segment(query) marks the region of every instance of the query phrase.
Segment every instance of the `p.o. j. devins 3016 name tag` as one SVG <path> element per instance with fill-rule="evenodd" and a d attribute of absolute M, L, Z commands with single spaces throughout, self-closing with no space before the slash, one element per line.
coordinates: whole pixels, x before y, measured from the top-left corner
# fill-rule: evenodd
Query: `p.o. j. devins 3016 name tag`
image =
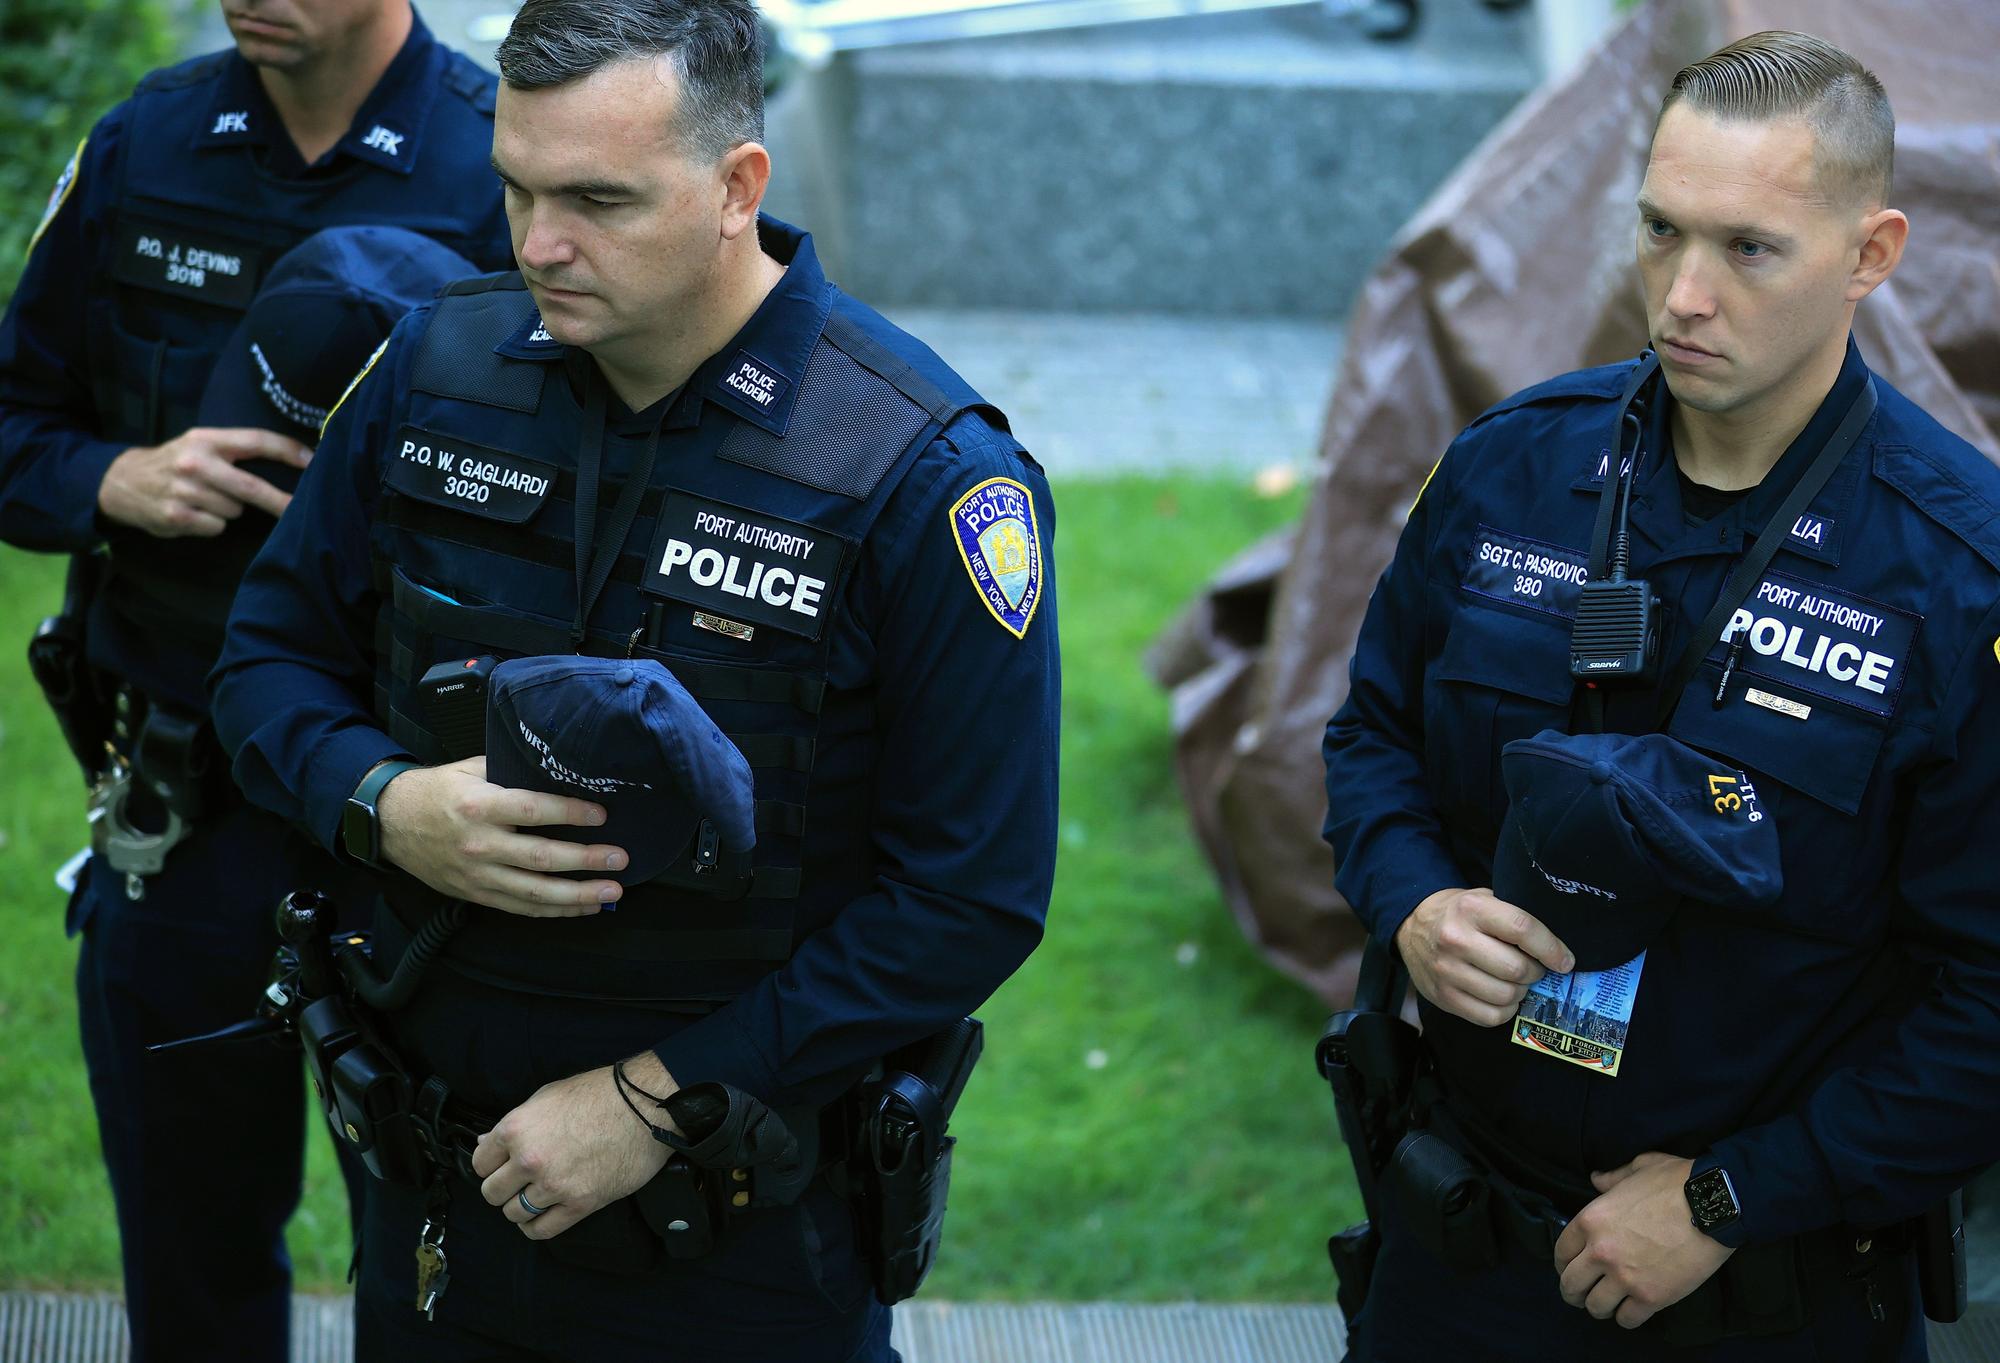
<path fill-rule="evenodd" d="M 1645 958 L 1643 951 L 1631 961 L 1604 971 L 1546 975 L 1528 990 L 1513 1022 L 1511 1036 L 1513 1043 L 1613 1078 L 1620 1072 L 1630 1019 Z"/>

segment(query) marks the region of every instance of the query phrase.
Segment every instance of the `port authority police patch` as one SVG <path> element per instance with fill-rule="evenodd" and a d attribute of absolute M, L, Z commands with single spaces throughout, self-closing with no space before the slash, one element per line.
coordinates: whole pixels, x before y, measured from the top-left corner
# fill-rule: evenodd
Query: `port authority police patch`
<path fill-rule="evenodd" d="M 954 505 L 949 515 L 961 557 L 976 589 L 996 620 L 1019 639 L 1024 637 L 1038 606 L 1042 588 L 1042 558 L 1032 496 L 1023 484 L 1000 476 L 980 483 Z"/>

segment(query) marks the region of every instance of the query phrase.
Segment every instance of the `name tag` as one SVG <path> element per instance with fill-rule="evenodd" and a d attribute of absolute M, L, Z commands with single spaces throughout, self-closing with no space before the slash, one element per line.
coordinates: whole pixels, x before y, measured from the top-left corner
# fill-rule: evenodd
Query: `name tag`
<path fill-rule="evenodd" d="M 1893 715 L 1922 616 L 1784 574 L 1769 573 L 1725 626 L 1723 638 L 1747 630 L 1739 669 L 1885 717 Z"/>
<path fill-rule="evenodd" d="M 1570 619 L 1575 617 L 1581 587 L 1588 579 L 1586 553 L 1499 531 L 1479 525 L 1461 587 L 1471 593 Z"/>
<path fill-rule="evenodd" d="M 556 471 L 552 464 L 414 427 L 404 427 L 384 458 L 388 486 L 411 497 L 501 522 L 518 524 L 527 521 L 539 510 L 553 487 Z"/>
<path fill-rule="evenodd" d="M 147 219 L 122 216 L 113 228 L 111 276 L 121 283 L 237 310 L 248 308 L 263 274 L 265 248 L 221 234 Z"/>
<path fill-rule="evenodd" d="M 849 545 L 846 541 L 815 528 L 759 512 L 680 493 L 669 493 L 662 504 L 643 587 L 646 592 L 689 603 L 710 615 L 819 639 Z"/>

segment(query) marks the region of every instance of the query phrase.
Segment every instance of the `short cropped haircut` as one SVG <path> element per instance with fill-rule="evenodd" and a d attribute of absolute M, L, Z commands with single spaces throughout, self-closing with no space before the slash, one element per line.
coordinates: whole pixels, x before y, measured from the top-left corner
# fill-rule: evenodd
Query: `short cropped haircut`
<path fill-rule="evenodd" d="M 502 76 L 513 89 L 534 90 L 566 84 L 624 59 L 666 56 L 673 61 L 682 93 L 677 126 L 689 154 L 714 161 L 744 142 L 762 141 L 764 109 L 763 40 L 757 11 L 751 0 L 525 0 L 495 56 Z"/>
<path fill-rule="evenodd" d="M 1797 117 L 1810 127 L 1815 137 L 1815 180 L 1830 200 L 1882 206 L 1888 203 L 1893 175 L 1894 114 L 1880 81 L 1852 55 L 1816 37 L 1775 30 L 1755 33 L 1679 70 L 1661 103 L 1661 117 L 1678 102 L 1721 119 L 1763 121 Z"/>

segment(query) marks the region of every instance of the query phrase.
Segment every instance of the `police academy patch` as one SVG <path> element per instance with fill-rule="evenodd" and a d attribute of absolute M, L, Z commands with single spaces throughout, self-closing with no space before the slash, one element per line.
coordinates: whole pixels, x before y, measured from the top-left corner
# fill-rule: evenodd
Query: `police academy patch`
<path fill-rule="evenodd" d="M 978 484 L 952 507 L 949 516 L 961 557 L 976 589 L 996 620 L 1019 639 L 1024 637 L 1038 606 L 1042 588 L 1042 561 L 1032 496 L 1024 484 L 998 476 Z"/>
<path fill-rule="evenodd" d="M 1479 525 L 1461 585 L 1467 592 L 1569 619 L 1575 618 L 1581 587 L 1588 579 L 1586 555 L 1578 551 Z"/>
<path fill-rule="evenodd" d="M 1745 646 L 1738 669 L 1887 718 L 1893 716 L 1922 616 L 1781 573 L 1769 572 L 1723 628 L 1724 641 L 1742 630 Z"/>

